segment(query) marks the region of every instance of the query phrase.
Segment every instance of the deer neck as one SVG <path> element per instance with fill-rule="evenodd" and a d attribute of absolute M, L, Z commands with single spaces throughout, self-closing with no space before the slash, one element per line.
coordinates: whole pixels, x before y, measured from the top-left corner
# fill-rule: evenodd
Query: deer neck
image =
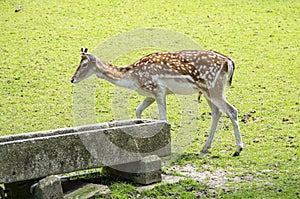
<path fill-rule="evenodd" d="M 123 87 L 132 88 L 134 84 L 130 79 L 128 73 L 131 68 L 129 67 L 118 67 L 114 65 L 99 59 L 97 61 L 97 69 L 96 73 L 97 77 L 102 78 L 110 82 L 115 85 Z"/>

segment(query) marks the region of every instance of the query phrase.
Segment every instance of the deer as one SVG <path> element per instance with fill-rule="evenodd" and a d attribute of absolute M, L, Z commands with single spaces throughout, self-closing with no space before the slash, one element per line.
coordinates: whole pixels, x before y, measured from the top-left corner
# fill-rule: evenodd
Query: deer
<path fill-rule="evenodd" d="M 148 107 L 156 101 L 160 120 L 167 120 L 166 103 L 166 96 L 170 94 L 189 95 L 199 93 L 198 101 L 203 94 L 211 110 L 212 119 L 210 132 L 204 145 L 201 151 L 203 155 L 209 153 L 217 126 L 222 113 L 223 112 L 230 118 L 234 133 L 236 142 L 236 149 L 233 156 L 239 156 L 243 148 L 243 145 L 238 122 L 238 110 L 226 100 L 225 89 L 226 85 L 230 88 L 235 67 L 234 62 L 231 58 L 212 50 L 184 50 L 176 52 L 158 52 L 147 55 L 138 60 L 131 65 L 119 67 L 100 59 L 96 55 L 89 53 L 87 48 L 81 48 L 81 60 L 71 80 L 71 83 L 77 83 L 95 74 L 98 77 L 106 80 L 117 86 L 123 87 L 134 90 L 139 94 L 146 97 L 136 109 L 136 117 L 141 118 L 142 112 Z"/>

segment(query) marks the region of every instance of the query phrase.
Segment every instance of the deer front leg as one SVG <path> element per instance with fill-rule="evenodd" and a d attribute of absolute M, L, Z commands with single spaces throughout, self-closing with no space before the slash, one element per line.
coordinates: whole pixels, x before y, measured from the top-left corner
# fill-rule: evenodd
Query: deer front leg
<path fill-rule="evenodd" d="M 158 93 L 155 96 L 155 100 L 156 100 L 159 112 L 160 120 L 167 120 L 166 111 L 166 95 L 164 91 L 162 91 Z"/>
<path fill-rule="evenodd" d="M 148 107 L 155 101 L 155 99 L 150 97 L 146 97 L 141 104 L 137 107 L 136 112 L 136 117 L 140 119 L 141 117 L 142 112 Z"/>
<path fill-rule="evenodd" d="M 201 101 L 201 97 L 202 93 L 200 91 L 198 94 L 198 100 L 197 98 L 199 104 Z"/>
<path fill-rule="evenodd" d="M 201 151 L 204 156 L 207 152 L 208 154 L 208 150 L 211 146 L 213 139 L 217 126 L 218 123 L 221 116 L 221 112 L 219 108 L 215 105 L 208 99 L 207 100 L 207 101 L 211 109 L 212 113 L 212 122 L 209 136 L 208 137 L 206 142 Z"/>

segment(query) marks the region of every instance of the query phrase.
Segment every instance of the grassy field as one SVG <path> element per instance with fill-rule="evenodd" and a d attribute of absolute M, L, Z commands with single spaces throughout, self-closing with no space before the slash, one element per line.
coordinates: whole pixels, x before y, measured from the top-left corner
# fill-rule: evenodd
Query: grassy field
<path fill-rule="evenodd" d="M 212 192 L 208 186 L 192 178 L 174 185 L 159 185 L 155 190 L 142 192 L 141 196 L 159 198 L 201 197 L 230 198 L 300 198 L 299 146 L 300 94 L 299 72 L 300 68 L 299 54 L 300 46 L 300 1 L 230 1 L 224 0 L 210 1 L 206 0 L 200 1 L 101 1 L 91 0 L 71 1 L 45 0 L 27 1 L 1 0 L 0 5 L 1 26 L 0 51 L 2 55 L 0 63 L 0 135 L 16 134 L 71 126 L 88 123 L 84 118 L 78 119 L 74 108 L 75 86 L 69 82 L 80 59 L 80 47 L 87 47 L 92 50 L 97 48 L 100 44 L 117 35 L 143 28 L 161 28 L 179 33 L 199 44 L 203 49 L 214 49 L 235 59 L 236 67 L 233 83 L 234 87 L 228 95 L 228 100 L 238 108 L 241 132 L 244 140 L 245 147 L 240 157 L 234 158 L 229 156 L 234 150 L 234 138 L 228 118 L 222 117 L 210 155 L 201 158 L 200 150 L 206 138 L 205 134 L 209 131 L 210 121 L 209 109 L 204 100 L 197 108 L 199 116 L 192 121 L 197 127 L 189 144 L 175 162 L 164 169 L 167 174 L 174 167 L 183 168 L 187 165 L 193 165 L 199 173 L 207 171 L 227 171 L 227 177 L 224 186 L 216 188 Z M 95 89 L 95 121 L 104 122 L 116 119 L 134 118 L 135 106 L 144 98 L 132 93 L 127 97 L 128 107 L 122 116 L 116 116 L 115 102 L 121 91 L 110 84 L 101 80 Z M 168 118 L 172 126 L 172 135 L 188 133 L 182 122 L 184 107 L 180 102 L 180 97 L 170 96 L 168 100 Z M 136 198 L 135 185 L 119 182 L 111 183 L 112 198 Z M 127 65 L 150 52 L 164 49 L 138 49 L 111 60 L 117 65 Z M 154 104 L 145 114 L 145 118 L 157 118 Z M 14 12 L 18 4 L 24 8 L 19 12 Z"/>

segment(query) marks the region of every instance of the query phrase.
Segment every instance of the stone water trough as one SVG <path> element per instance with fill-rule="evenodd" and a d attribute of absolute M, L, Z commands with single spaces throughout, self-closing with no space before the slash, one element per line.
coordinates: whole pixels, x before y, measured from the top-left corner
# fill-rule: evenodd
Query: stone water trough
<path fill-rule="evenodd" d="M 42 194 L 43 190 L 37 191 L 36 185 L 51 176 L 56 175 L 60 175 L 72 172 L 104 167 L 113 174 L 124 178 L 129 179 L 141 184 L 149 184 L 161 180 L 161 162 L 160 157 L 171 155 L 170 125 L 167 121 L 145 120 L 141 120 L 128 120 L 74 127 L 30 133 L 4 136 L 0 138 L 0 184 L 4 184 L 6 193 L 9 198 L 24 198 L 25 195 L 32 198 L 48 198 Z M 57 190 L 63 190 L 59 186 Z M 23 196 L 17 193 L 23 192 Z M 42 193 L 38 197 L 37 192 Z"/>

